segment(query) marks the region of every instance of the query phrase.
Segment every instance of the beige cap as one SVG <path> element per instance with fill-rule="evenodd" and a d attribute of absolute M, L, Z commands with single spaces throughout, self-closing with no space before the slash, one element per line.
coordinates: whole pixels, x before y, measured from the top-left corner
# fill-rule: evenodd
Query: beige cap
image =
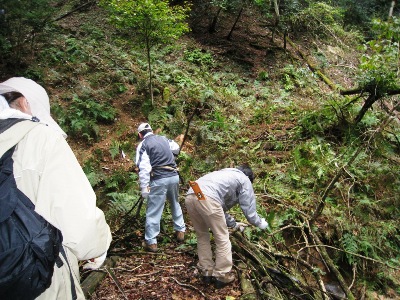
<path fill-rule="evenodd" d="M 51 128 L 59 132 L 60 132 L 66 139 L 67 135 L 50 115 L 50 108 L 49 97 L 47 93 L 43 87 L 32 80 L 22 77 L 14 77 L 0 83 L 0 94 L 8 92 L 15 91 L 20 92 L 26 98 L 29 103 L 31 109 L 32 115 L 40 119 L 41 122 L 47 124 Z"/>

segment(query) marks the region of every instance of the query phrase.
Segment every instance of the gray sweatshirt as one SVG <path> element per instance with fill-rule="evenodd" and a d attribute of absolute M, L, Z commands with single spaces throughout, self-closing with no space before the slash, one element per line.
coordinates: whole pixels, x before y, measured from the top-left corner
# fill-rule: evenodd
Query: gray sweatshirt
<path fill-rule="evenodd" d="M 227 211 L 237 204 L 240 206 L 248 222 L 253 225 L 259 227 L 262 221 L 256 211 L 256 202 L 252 184 L 247 176 L 239 170 L 235 168 L 228 168 L 216 171 L 207 174 L 197 180 L 196 181 L 204 194 L 209 197 L 219 202 L 224 210 L 228 228 L 235 226 L 236 222 L 233 217 L 228 214 Z M 192 188 L 190 188 L 186 194 L 194 194 Z"/>

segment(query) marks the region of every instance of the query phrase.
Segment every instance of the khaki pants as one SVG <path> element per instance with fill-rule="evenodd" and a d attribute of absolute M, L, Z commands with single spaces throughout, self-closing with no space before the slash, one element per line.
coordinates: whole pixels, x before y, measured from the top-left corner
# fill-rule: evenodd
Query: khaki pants
<path fill-rule="evenodd" d="M 206 200 L 198 200 L 194 194 L 188 194 L 185 200 L 186 207 L 194 228 L 196 232 L 197 240 L 199 263 L 198 265 L 203 275 L 209 276 L 222 277 L 232 269 L 232 257 L 231 244 L 229 238 L 229 234 L 225 219 L 225 216 L 221 205 L 215 200 L 206 196 L 205 195 Z M 216 247 L 215 254 L 215 262 L 214 264 L 210 240 L 210 235 L 209 228 L 212 231 Z"/>

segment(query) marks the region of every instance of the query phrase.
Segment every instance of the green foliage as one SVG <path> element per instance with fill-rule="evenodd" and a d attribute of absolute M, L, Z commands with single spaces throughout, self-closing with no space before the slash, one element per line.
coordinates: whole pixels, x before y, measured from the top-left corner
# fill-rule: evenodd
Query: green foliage
<path fill-rule="evenodd" d="M 125 216 L 135 204 L 139 201 L 139 197 L 138 193 L 129 193 L 117 192 L 114 192 L 106 194 L 108 205 L 107 209 L 105 213 L 107 219 L 110 227 L 115 226 L 121 222 L 121 216 Z"/>
<path fill-rule="evenodd" d="M 195 49 L 193 50 L 185 50 L 184 53 L 184 58 L 185 60 L 200 66 L 212 66 L 214 62 L 211 54 L 203 50 L 199 49 Z"/>
<path fill-rule="evenodd" d="M 107 196 L 111 198 L 110 203 L 110 205 L 108 209 L 108 213 L 111 214 L 116 215 L 120 215 L 129 211 L 133 204 L 136 199 L 137 201 L 137 195 L 133 195 L 129 193 L 121 193 L 115 192 L 113 193 L 108 193 Z"/>
<path fill-rule="evenodd" d="M 311 1 L 308 6 L 300 9 L 296 12 L 288 15 L 289 22 L 295 31 L 299 31 L 306 32 L 315 36 L 320 36 L 326 38 L 332 37 L 336 39 L 336 36 L 347 38 L 349 40 L 354 37 L 351 33 L 347 33 L 342 28 L 345 8 L 338 7 L 334 7 L 326 3 L 319 1 L 317 2 Z"/>
<path fill-rule="evenodd" d="M 96 187 L 97 186 L 103 181 L 105 177 L 99 166 L 99 162 L 100 161 L 93 157 L 92 158 L 86 161 L 85 162 L 82 167 L 84 172 L 90 183 L 92 187 Z"/>
<path fill-rule="evenodd" d="M 250 121 L 250 124 L 255 124 L 253 125 L 262 124 L 266 124 L 270 122 L 272 117 L 271 115 L 271 111 L 269 110 L 264 107 L 259 107 L 261 108 L 255 108 L 254 111 L 254 115 Z"/>
<path fill-rule="evenodd" d="M 104 0 L 100 3 L 109 10 L 111 20 L 118 28 L 129 31 L 133 30 L 134 34 L 139 37 L 141 42 L 146 46 L 152 47 L 161 43 L 167 43 L 178 38 L 184 33 L 189 31 L 189 27 L 185 21 L 190 8 L 189 6 L 169 5 L 169 1 L 161 0 L 140 0 L 136 1 L 124 0 Z"/>
<path fill-rule="evenodd" d="M 135 172 L 126 171 L 122 169 L 118 169 L 113 172 L 110 176 L 108 176 L 104 182 L 104 191 L 108 193 L 112 192 L 123 193 L 130 193 L 137 194 L 139 190 L 138 187 L 138 176 Z"/>
<path fill-rule="evenodd" d="M 327 199 L 323 215 L 317 222 L 326 244 L 348 252 L 329 250 L 335 263 L 346 271 L 349 264 L 366 265 L 364 270 L 359 269 L 356 278 L 374 278 L 367 286 L 379 288 L 390 280 L 384 266 L 374 265 L 354 254 L 365 255 L 399 268 L 400 234 L 398 229 L 400 182 L 397 158 L 400 147 L 400 134 L 396 122 L 372 139 L 372 133 L 384 118 L 380 108 L 368 112 L 357 128 L 340 127 L 358 110 L 349 99 L 339 100 L 330 96 L 323 96 L 324 91 L 310 71 L 291 62 L 283 68 L 280 54 L 275 50 L 276 69 L 259 65 L 251 72 L 244 72 L 242 67 L 202 49 L 198 42 L 187 39 L 179 43 L 151 48 L 156 73 L 154 77 L 156 90 L 164 102 L 155 104 L 143 99 L 147 86 L 144 74 L 148 66 L 142 44 L 130 38 L 136 32 L 134 27 L 121 28 L 118 32 L 105 32 L 103 27 L 87 23 L 72 31 L 58 31 L 53 40 L 25 73 L 65 93 L 60 99 L 62 105 L 53 106 L 58 120 L 75 142 L 81 139 L 92 141 L 103 138 L 99 133 L 99 124 L 112 122 L 116 114 L 107 112 L 110 106 L 101 106 L 106 100 L 123 101 L 123 109 L 128 109 L 134 119 L 146 117 L 156 127 L 172 137 L 183 132 L 197 102 L 202 105 L 191 122 L 186 142 L 187 150 L 181 152 L 177 161 L 184 179 L 192 179 L 214 170 L 237 162 L 248 161 L 253 166 L 258 177 L 254 185 L 260 215 L 268 220 L 274 235 L 250 226 L 243 233 L 251 240 L 283 252 L 288 241 L 284 233 L 295 236 L 297 229 L 281 229 L 288 225 L 301 225 L 306 214 L 311 214 L 320 196 L 335 174 L 348 160 L 364 139 L 369 141 L 352 166 L 347 167 Z M 90 158 L 83 164 L 84 171 L 100 198 L 108 200 L 107 220 L 117 223 L 139 198 L 137 174 L 120 169 L 106 168 L 104 164 L 117 165 L 117 157 L 121 149 L 132 152 L 137 141 L 131 135 L 131 124 L 126 124 L 113 131 L 111 143 L 105 150 L 95 147 Z M 341 9 L 310 5 L 310 11 L 301 12 L 309 1 L 285 1 L 282 11 L 290 16 L 297 10 L 300 23 L 293 23 L 298 30 L 305 29 L 320 36 L 336 36 L 335 43 L 341 38 Z M 377 37 L 372 49 L 367 43 L 365 55 L 372 57 L 373 52 L 378 50 L 381 57 L 366 64 L 365 74 L 384 71 L 387 54 L 392 65 L 387 76 L 394 80 L 396 52 L 380 40 L 398 42 L 396 20 Z M 312 54 L 318 56 L 320 66 L 333 67 L 323 51 Z M 191 233 L 185 244 L 196 245 L 196 238 Z M 244 218 L 239 208 L 233 211 L 238 219 Z M 72 89 L 78 95 L 72 99 L 68 94 Z M 229 1 L 217 3 L 229 9 Z M 166 210 L 166 220 L 171 221 L 170 211 Z M 104 119 L 99 115 L 104 112 L 111 115 Z M 262 1 L 267 11 L 270 2 Z M 138 4 L 134 1 L 129 1 L 132 7 Z M 105 17 L 96 17 L 101 22 Z M 319 38 L 318 45 L 324 41 Z"/>
<path fill-rule="evenodd" d="M 332 164 L 337 161 L 336 154 L 329 143 L 327 143 L 322 139 L 315 138 L 294 148 L 292 152 L 294 165 L 295 165 L 295 174 L 298 176 L 307 175 L 302 180 L 303 184 L 307 182 L 317 184 L 325 181 L 330 174 L 330 169 L 332 168 Z M 298 177 L 292 177 L 295 185 L 300 178 L 296 179 Z M 313 174 L 312 177 L 309 176 Z M 308 174 L 308 172 L 312 173 Z"/>
<path fill-rule="evenodd" d="M 121 147 L 121 143 L 119 141 L 113 140 L 111 143 L 109 150 L 110 153 L 113 160 L 114 160 L 115 157 L 120 154 Z"/>
<path fill-rule="evenodd" d="M 102 0 L 100 3 L 109 10 L 111 22 L 118 28 L 125 31 L 129 35 L 135 34 L 138 42 L 142 44 L 146 50 L 146 54 L 149 74 L 149 83 L 151 98 L 153 103 L 152 68 L 152 60 L 151 51 L 154 46 L 161 44 L 167 44 L 179 38 L 180 36 L 189 31 L 189 26 L 185 21 L 190 10 L 188 3 L 182 6 L 178 5 L 170 6 L 168 0 L 140 0 L 136 1 L 124 0 Z"/>
<path fill-rule="evenodd" d="M 100 103 L 90 98 L 83 100 L 76 95 L 75 94 L 66 110 L 66 111 L 59 105 L 54 105 L 53 108 L 61 127 L 69 134 L 75 137 L 81 137 L 88 141 L 97 140 L 99 137 L 99 130 L 98 123 L 110 123 L 114 121 L 116 114 L 116 110 L 107 103 Z"/>
<path fill-rule="evenodd" d="M 214 111 L 213 119 L 207 123 L 207 126 L 209 130 L 214 131 L 224 131 L 227 129 L 228 125 L 226 124 L 226 120 L 224 116 L 218 111 Z"/>
<path fill-rule="evenodd" d="M 260 71 L 258 75 L 258 79 L 262 81 L 267 81 L 269 78 L 268 72 L 266 71 Z"/>
<path fill-rule="evenodd" d="M 157 127 L 163 128 L 168 122 L 172 120 L 172 115 L 168 113 L 166 107 L 156 107 L 150 111 L 147 118 L 149 122 L 155 128 L 159 128 Z"/>
<path fill-rule="evenodd" d="M 346 116 L 347 112 L 342 112 L 340 108 L 340 104 L 334 101 L 330 101 L 325 105 L 323 105 L 321 109 L 301 113 L 300 117 L 298 121 L 298 129 L 301 136 L 326 135 L 330 134 L 329 130 L 335 130 L 333 129 L 346 121 Z"/>
<path fill-rule="evenodd" d="M 286 91 L 291 91 L 295 89 L 296 88 L 304 88 L 308 82 L 306 77 L 311 74 L 310 73 L 308 69 L 302 68 L 296 68 L 292 65 L 287 65 L 283 70 L 282 78 L 282 82 Z"/>
<path fill-rule="evenodd" d="M 361 263 L 363 259 L 359 256 L 364 256 L 379 260 L 386 261 L 388 257 L 395 257 L 398 253 L 398 246 L 397 244 L 399 240 L 397 226 L 394 221 L 380 222 L 370 222 L 372 226 L 361 226 L 354 224 L 356 226 L 350 227 L 352 233 L 348 232 L 344 233 L 340 239 L 340 243 L 345 252 L 345 256 L 349 264 L 352 265 L 355 263 Z M 399 261 L 395 259 L 390 262 L 393 266 L 399 266 Z"/>
<path fill-rule="evenodd" d="M 361 58 L 361 63 L 359 67 L 359 73 L 358 78 L 359 86 L 375 95 L 382 96 L 390 91 L 398 88 L 399 84 L 399 76 L 398 78 L 399 67 L 398 63 L 399 59 L 399 53 L 398 49 L 400 40 L 400 19 L 395 17 L 389 22 L 378 20 L 373 20 L 373 29 L 377 38 L 368 42 L 363 47 L 364 53 Z"/>
<path fill-rule="evenodd" d="M 17 1 L 13 0 L 3 0 L 0 5 L 0 9 L 4 9 L 4 14 L 0 14 L 0 63 L 3 59 L 12 60 L 19 62 L 18 60 L 24 60 L 23 53 L 26 51 L 34 48 L 35 36 L 42 32 L 46 26 L 51 25 L 50 19 L 54 15 L 56 8 L 49 4 L 53 1 L 45 0 L 21 0 Z M 31 43 L 25 43 L 27 38 Z M 33 47 L 30 49 L 26 46 Z"/>
<path fill-rule="evenodd" d="M 332 2 L 333 1 L 326 1 L 341 8 L 344 10 L 344 17 L 343 15 L 344 27 L 347 29 L 355 28 L 360 29 L 368 34 L 371 28 L 370 23 L 371 18 L 375 18 L 377 17 L 382 18 L 387 16 L 389 9 L 390 1 L 372 0 L 355 1 L 353 0 L 340 0 Z"/>
<path fill-rule="evenodd" d="M 181 150 L 178 157 L 176 161 L 180 171 L 181 176 L 182 176 L 185 178 L 187 178 L 191 176 L 189 172 L 190 172 L 190 169 L 193 164 L 193 159 L 189 154 L 182 150 Z"/>
<path fill-rule="evenodd" d="M 356 237 L 353 235 L 349 233 L 345 233 L 347 234 L 344 234 L 341 240 L 342 245 L 343 249 L 347 252 L 346 255 L 348 261 L 350 265 L 354 264 L 355 260 L 355 257 L 350 253 L 357 254 L 358 254 L 358 249 L 359 249 Z"/>

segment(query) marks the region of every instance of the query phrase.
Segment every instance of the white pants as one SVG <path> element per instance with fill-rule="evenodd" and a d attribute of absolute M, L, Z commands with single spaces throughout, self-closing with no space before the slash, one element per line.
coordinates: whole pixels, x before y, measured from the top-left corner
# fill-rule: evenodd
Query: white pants
<path fill-rule="evenodd" d="M 222 277 L 232 269 L 232 255 L 231 246 L 228 229 L 226 223 L 224 212 L 220 203 L 212 198 L 205 196 L 206 200 L 198 200 L 194 194 L 188 194 L 185 200 L 186 207 L 194 228 L 196 232 L 199 262 L 198 265 L 203 275 L 209 276 Z M 209 229 L 211 229 L 214 239 L 216 247 L 215 254 L 215 263 L 214 263 L 212 250 L 210 240 L 210 234 Z"/>

